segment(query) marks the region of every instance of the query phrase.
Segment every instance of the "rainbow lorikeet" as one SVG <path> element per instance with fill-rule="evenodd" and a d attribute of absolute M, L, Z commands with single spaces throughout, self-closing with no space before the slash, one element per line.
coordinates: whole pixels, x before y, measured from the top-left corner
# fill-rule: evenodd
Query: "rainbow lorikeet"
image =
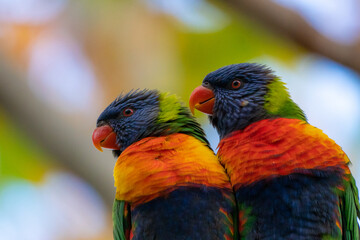
<path fill-rule="evenodd" d="M 358 191 L 348 166 L 350 162 L 347 156 L 337 144 L 320 130 L 309 124 L 302 110 L 292 101 L 284 84 L 270 69 L 263 65 L 243 63 L 223 67 L 207 75 L 200 86 L 194 90 L 190 98 L 190 109 L 195 108 L 209 115 L 209 119 L 220 135 L 220 142 L 218 148 L 218 157 L 226 169 L 234 189 L 239 211 L 239 231 L 241 239 L 359 239 L 359 227 L 357 221 L 359 210 Z"/>
<path fill-rule="evenodd" d="M 97 121 L 97 127 L 93 134 L 93 143 L 100 151 L 102 147 L 112 149 L 114 154 L 118 158 L 114 170 L 116 193 L 113 210 L 114 239 L 119 240 L 130 239 L 135 240 L 142 239 L 173 240 L 182 239 L 233 239 L 235 232 L 233 225 L 236 220 L 236 205 L 229 179 L 224 169 L 209 146 L 204 133 L 187 108 L 183 106 L 175 96 L 159 92 L 155 90 L 136 90 L 119 97 L 114 101 L 102 112 Z"/>

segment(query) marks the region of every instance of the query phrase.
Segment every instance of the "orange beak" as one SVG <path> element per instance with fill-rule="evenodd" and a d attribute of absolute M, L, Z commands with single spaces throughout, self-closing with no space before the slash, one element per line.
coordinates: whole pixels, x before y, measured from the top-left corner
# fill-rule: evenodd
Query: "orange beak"
<path fill-rule="evenodd" d="M 195 108 L 200 111 L 207 114 L 212 115 L 213 113 L 213 109 L 215 101 L 215 97 L 213 91 L 209 89 L 202 86 L 198 86 L 200 87 L 195 88 L 190 97 L 189 104 L 190 109 L 192 113 L 193 114 L 194 114 L 194 110 Z"/>
<path fill-rule="evenodd" d="M 102 152 L 102 147 L 115 150 L 119 150 L 120 148 L 118 144 L 116 142 L 116 135 L 112 128 L 108 125 L 104 125 L 95 129 L 92 136 L 92 140 L 95 147 L 96 148 L 100 151 Z"/>

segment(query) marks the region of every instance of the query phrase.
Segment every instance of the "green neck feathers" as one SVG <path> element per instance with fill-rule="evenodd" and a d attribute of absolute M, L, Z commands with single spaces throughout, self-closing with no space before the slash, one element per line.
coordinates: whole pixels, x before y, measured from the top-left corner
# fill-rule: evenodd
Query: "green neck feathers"
<path fill-rule="evenodd" d="M 268 84 L 268 91 L 264 98 L 265 100 L 264 109 L 272 116 L 280 117 L 284 118 L 299 119 L 305 121 L 307 121 L 306 117 L 304 113 L 301 109 L 290 97 L 288 90 L 283 82 L 279 78 L 275 78 L 272 82 Z"/>
<path fill-rule="evenodd" d="M 199 123 L 198 124 L 192 115 L 191 115 L 189 110 L 181 104 L 181 101 L 174 95 L 170 95 L 166 93 L 159 93 L 159 107 L 160 111 L 157 120 L 157 124 L 162 127 L 166 129 L 167 133 L 171 134 L 174 133 L 183 133 L 194 137 L 205 143 L 205 144 L 209 146 L 209 144 L 205 136 L 205 134 L 201 127 Z"/>

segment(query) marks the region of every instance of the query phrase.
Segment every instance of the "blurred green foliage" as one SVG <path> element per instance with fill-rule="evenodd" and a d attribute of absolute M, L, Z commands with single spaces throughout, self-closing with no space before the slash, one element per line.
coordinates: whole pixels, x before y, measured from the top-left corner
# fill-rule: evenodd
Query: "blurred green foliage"
<path fill-rule="evenodd" d="M 16 126 L 7 116 L 5 112 L 0 107 L 0 178 L 0 182 L 4 182 L 16 178 L 21 178 L 33 181 L 41 181 L 46 171 L 52 168 L 52 162 L 36 144 L 18 128 Z"/>

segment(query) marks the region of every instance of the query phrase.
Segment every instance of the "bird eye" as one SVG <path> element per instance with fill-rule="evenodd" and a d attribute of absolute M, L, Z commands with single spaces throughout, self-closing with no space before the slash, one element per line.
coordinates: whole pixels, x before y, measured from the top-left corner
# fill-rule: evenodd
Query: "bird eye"
<path fill-rule="evenodd" d="M 240 88 L 242 84 L 240 80 L 233 80 L 231 85 L 232 89 L 236 89 Z"/>
<path fill-rule="evenodd" d="M 126 108 L 123 110 L 123 114 L 126 118 L 127 117 L 131 116 L 134 112 L 134 110 L 130 108 Z"/>
<path fill-rule="evenodd" d="M 208 81 L 204 81 L 206 82 L 203 82 L 203 86 L 208 88 L 210 85 Z"/>

